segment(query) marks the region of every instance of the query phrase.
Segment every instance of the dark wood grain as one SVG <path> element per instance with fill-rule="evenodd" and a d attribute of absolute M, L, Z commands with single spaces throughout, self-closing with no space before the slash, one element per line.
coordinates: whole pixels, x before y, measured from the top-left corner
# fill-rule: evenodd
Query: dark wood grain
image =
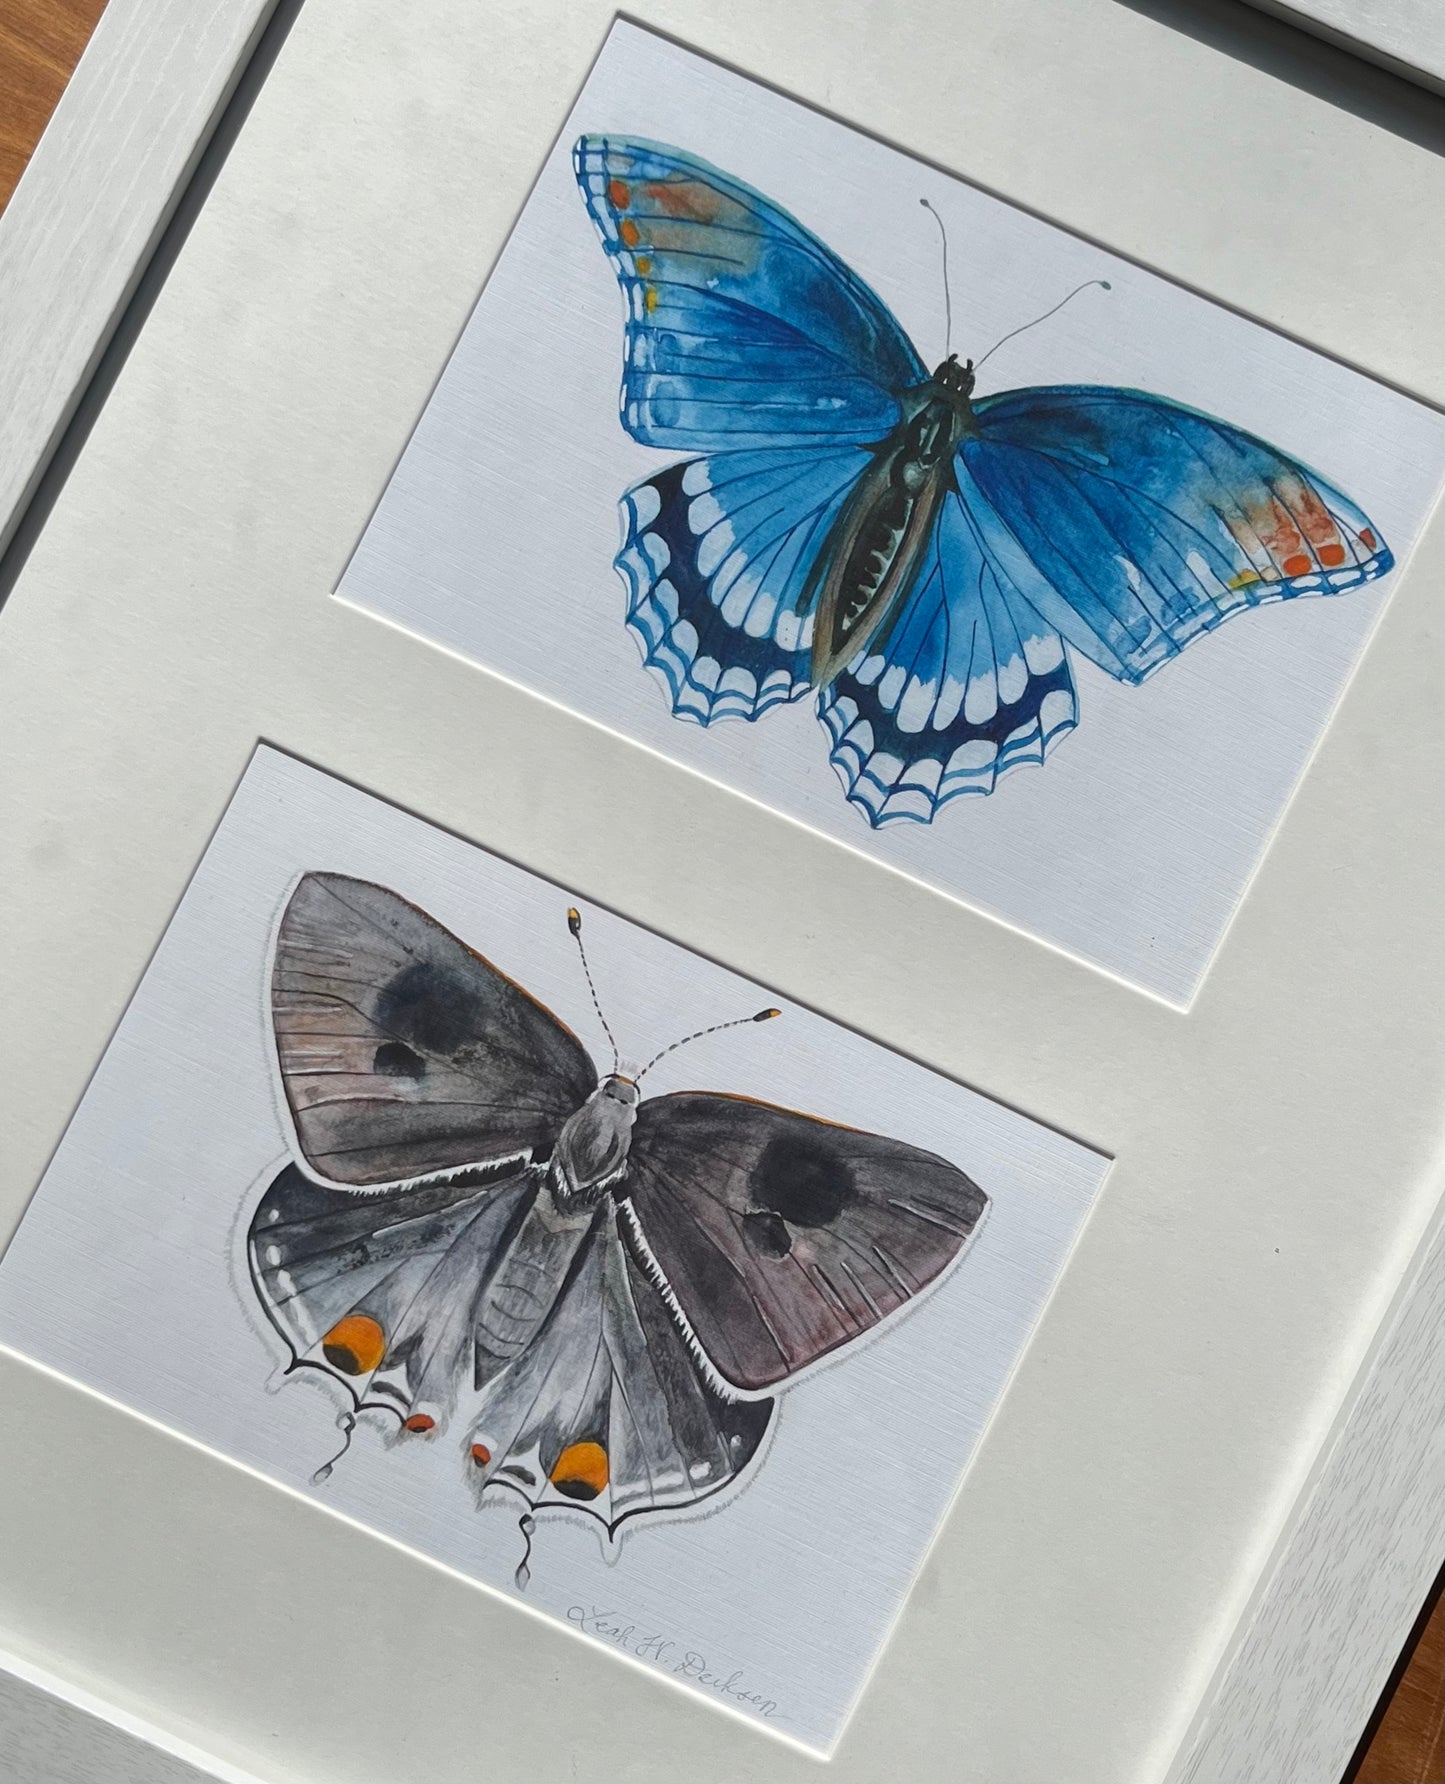
<path fill-rule="evenodd" d="M 0 0 L 0 209 L 4 208 L 104 7 L 105 0 Z M 1365 1751 L 1352 1768 L 1350 1784 L 1445 1784 L 1445 1610 L 1437 1590 L 1433 1611 L 1415 1638 L 1403 1671 L 1393 1686 Z"/>
<path fill-rule="evenodd" d="M 1438 1582 L 1430 1605 L 1424 1613 L 1374 1721 L 1370 1735 L 1347 1778 L 1346 1784 L 1445 1784 L 1445 1602 Z"/>
<path fill-rule="evenodd" d="M 0 0 L 0 210 L 5 206 L 104 7 L 105 0 Z"/>

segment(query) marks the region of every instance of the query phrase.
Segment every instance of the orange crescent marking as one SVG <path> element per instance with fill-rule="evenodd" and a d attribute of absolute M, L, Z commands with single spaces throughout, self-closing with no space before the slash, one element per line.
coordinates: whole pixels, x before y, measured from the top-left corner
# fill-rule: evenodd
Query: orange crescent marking
<path fill-rule="evenodd" d="M 343 1373 L 350 1375 L 369 1374 L 377 1368 L 385 1355 L 385 1335 L 379 1323 L 368 1315 L 352 1314 L 343 1318 L 326 1333 L 321 1342 L 322 1353 L 328 1362 Z"/>
<path fill-rule="evenodd" d="M 583 1440 L 564 1449 L 551 1471 L 550 1478 L 560 1491 L 577 1498 L 596 1498 L 608 1484 L 609 1474 L 607 1453 L 599 1443 Z"/>

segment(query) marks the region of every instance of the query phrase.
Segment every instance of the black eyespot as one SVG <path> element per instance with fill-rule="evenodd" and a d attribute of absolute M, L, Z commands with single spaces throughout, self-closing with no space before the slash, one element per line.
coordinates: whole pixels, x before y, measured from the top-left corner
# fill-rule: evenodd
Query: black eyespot
<path fill-rule="evenodd" d="M 819 1227 L 831 1224 L 855 1197 L 855 1181 L 849 1165 L 830 1145 L 808 1137 L 781 1134 L 767 1143 L 749 1178 L 750 1201 L 755 1209 L 771 1212 L 794 1226 Z"/>
<path fill-rule="evenodd" d="M 429 962 L 417 961 L 400 971 L 384 988 L 377 999 L 376 1020 L 380 1026 L 425 1052 L 451 1056 L 479 1033 L 485 1015 L 483 1001 L 475 985 L 459 974 Z"/>
<path fill-rule="evenodd" d="M 774 1259 L 784 1258 L 791 1251 L 792 1237 L 785 1222 L 777 1213 L 753 1210 L 743 1217 L 743 1237 L 749 1249 L 759 1256 Z"/>
<path fill-rule="evenodd" d="M 428 1063 L 411 1048 L 400 1042 L 385 1042 L 377 1048 L 373 1061 L 373 1071 L 381 1075 L 402 1077 L 419 1078 L 425 1075 Z"/>

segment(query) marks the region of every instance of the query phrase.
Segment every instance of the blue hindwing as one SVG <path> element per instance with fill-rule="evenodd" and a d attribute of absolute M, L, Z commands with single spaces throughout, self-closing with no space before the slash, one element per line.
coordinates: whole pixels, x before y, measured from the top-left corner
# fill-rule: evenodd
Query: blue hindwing
<path fill-rule="evenodd" d="M 1026 762 L 1037 763 L 1077 721 L 1076 700 L 1062 640 L 1027 599 L 1036 578 L 1012 579 L 992 548 L 996 521 L 966 482 L 946 497 L 911 595 L 885 636 L 875 641 L 820 694 L 819 712 L 832 740 L 831 759 L 850 801 L 876 827 L 894 821 L 930 822 L 941 805 L 962 794 L 990 794 L 1002 773 Z"/>
<path fill-rule="evenodd" d="M 808 690 L 813 614 L 802 605 L 809 571 L 830 526 L 870 455 L 846 446 L 818 452 L 783 450 L 729 453 L 677 463 L 632 487 L 623 500 L 625 539 L 616 563 L 629 589 L 628 623 L 641 643 L 645 660 L 666 685 L 675 715 L 706 725 L 723 716 L 755 719 L 774 705 L 796 699 Z"/>

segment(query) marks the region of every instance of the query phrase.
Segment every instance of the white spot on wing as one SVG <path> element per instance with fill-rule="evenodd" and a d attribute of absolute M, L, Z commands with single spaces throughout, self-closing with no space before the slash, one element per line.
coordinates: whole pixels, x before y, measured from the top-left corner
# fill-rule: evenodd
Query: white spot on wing
<path fill-rule="evenodd" d="M 997 669 L 997 690 L 1000 703 L 1012 705 L 1022 697 L 1029 679 L 1028 669 L 1022 656 L 1014 656 Z"/>
<path fill-rule="evenodd" d="M 964 715 L 971 724 L 981 724 L 994 716 L 998 706 L 997 685 L 992 671 L 973 677 L 968 683 L 964 701 Z"/>
<path fill-rule="evenodd" d="M 933 717 L 934 729 L 945 730 L 955 722 L 961 709 L 965 692 L 965 684 L 954 676 L 946 676 L 943 681 L 942 687 Z"/>
<path fill-rule="evenodd" d="M 747 611 L 743 626 L 744 634 L 753 638 L 762 638 L 770 635 L 773 620 L 777 610 L 776 598 L 764 591 L 756 597 Z"/>
<path fill-rule="evenodd" d="M 1058 634 L 1050 632 L 1041 636 L 1025 637 L 1023 641 L 1024 656 L 1029 670 L 1037 676 L 1047 675 L 1057 669 L 1063 661 L 1064 651 L 1062 639 Z"/>
<path fill-rule="evenodd" d="M 903 697 L 898 706 L 897 721 L 899 728 L 906 733 L 916 733 L 921 731 L 927 723 L 933 710 L 937 691 L 937 682 L 925 682 L 914 676 L 909 682 Z"/>
<path fill-rule="evenodd" d="M 651 483 L 643 483 L 634 487 L 628 494 L 635 530 L 640 532 L 646 529 L 660 512 L 661 497 Z"/>
<path fill-rule="evenodd" d="M 1061 727 L 1072 725 L 1076 719 L 1076 711 L 1074 699 L 1066 690 L 1054 689 L 1046 695 L 1040 706 L 1038 721 L 1045 738 Z"/>

